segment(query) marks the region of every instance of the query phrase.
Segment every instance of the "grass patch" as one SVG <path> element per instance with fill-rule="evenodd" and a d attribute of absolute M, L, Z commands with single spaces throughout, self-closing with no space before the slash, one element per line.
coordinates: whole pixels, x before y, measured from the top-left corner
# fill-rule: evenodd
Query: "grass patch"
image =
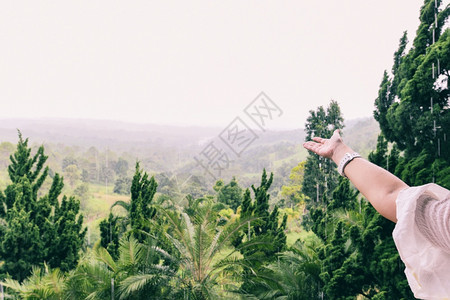
<path fill-rule="evenodd" d="M 299 231 L 301 232 L 290 231 L 292 232 L 287 233 L 287 240 L 286 242 L 288 247 L 292 246 L 295 242 L 299 239 L 303 241 L 315 235 L 313 232 L 304 230 Z"/>

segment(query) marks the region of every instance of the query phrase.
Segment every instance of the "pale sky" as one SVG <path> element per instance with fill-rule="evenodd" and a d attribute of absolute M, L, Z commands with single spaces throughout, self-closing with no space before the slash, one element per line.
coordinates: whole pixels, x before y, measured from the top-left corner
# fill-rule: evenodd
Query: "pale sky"
<path fill-rule="evenodd" d="M 393 56 L 403 31 L 407 29 L 411 42 L 419 23 L 419 10 L 424 0 L 402 0 L 242 1 L 4 1 L 0 2 L 0 97 L 1 104 L 0 118 L 92 118 L 147 123 L 214 126 L 225 127 L 263 90 L 283 111 L 283 115 L 270 124 L 275 128 L 303 128 L 309 111 L 320 105 L 327 105 L 331 99 L 338 101 L 346 119 L 370 116 L 384 69 L 391 69 Z"/>

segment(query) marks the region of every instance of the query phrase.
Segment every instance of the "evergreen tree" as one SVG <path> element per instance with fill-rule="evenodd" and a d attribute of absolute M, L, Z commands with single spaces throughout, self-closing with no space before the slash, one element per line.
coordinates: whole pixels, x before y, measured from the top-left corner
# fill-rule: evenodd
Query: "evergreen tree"
<path fill-rule="evenodd" d="M 395 143 L 400 151 L 404 151 L 404 155 L 394 171 L 403 180 L 411 185 L 418 185 L 435 181 L 446 187 L 450 187 L 450 181 L 443 179 L 450 170 L 450 147 L 448 133 L 450 129 L 449 91 L 450 45 L 450 28 L 444 29 L 450 13 L 450 6 L 440 9 L 442 1 L 425 0 L 420 12 L 420 23 L 417 33 L 410 50 L 406 54 L 406 46 L 408 42 L 406 31 L 401 38 L 399 48 L 395 53 L 391 76 L 385 71 L 375 103 L 374 117 L 379 122 L 381 130 L 387 141 Z M 448 170 L 441 172 L 432 167 L 439 164 Z"/>
<path fill-rule="evenodd" d="M 120 243 L 119 242 L 120 238 L 132 236 L 140 243 L 146 243 L 150 240 L 154 240 L 157 246 L 172 254 L 175 250 L 173 246 L 166 236 L 168 230 L 167 225 L 169 224 L 164 224 L 164 218 L 157 218 L 157 211 L 154 199 L 158 184 L 153 176 L 149 178 L 148 173 L 142 170 L 139 163 L 137 161 L 131 187 L 131 197 L 130 202 L 120 201 L 115 202 L 111 207 L 120 206 L 126 210 L 126 215 L 123 217 L 114 216 L 112 213 L 108 218 L 103 220 L 100 225 L 101 237 L 101 246 L 108 250 L 111 256 L 116 260 L 119 254 Z M 155 261 L 151 262 L 156 264 L 160 258 L 157 253 L 153 258 Z M 172 262 L 164 261 L 164 264 Z M 165 231 L 160 229 L 165 227 Z"/>
<path fill-rule="evenodd" d="M 233 177 L 231 181 L 227 184 L 221 187 L 218 191 L 218 193 L 217 198 L 220 203 L 223 203 L 227 205 L 236 212 L 237 208 L 238 208 L 242 201 L 242 196 L 243 192 L 241 187 L 239 185 L 235 177 Z M 217 183 L 216 186 L 218 186 Z"/>
<path fill-rule="evenodd" d="M 131 197 L 130 202 L 118 201 L 111 206 L 111 209 L 117 205 L 122 207 L 127 211 L 127 215 L 123 218 L 114 217 L 111 213 L 108 219 L 103 220 L 100 225 L 101 235 L 101 245 L 110 251 L 110 253 L 114 258 L 118 253 L 118 239 L 125 232 L 134 236 L 139 242 L 143 242 L 148 236 L 146 233 L 152 232 L 149 220 L 153 219 L 156 214 L 156 209 L 153 204 L 153 199 L 156 193 L 157 187 L 157 183 L 153 176 L 150 179 L 148 173 L 144 172 L 140 168 L 139 162 L 136 162 L 135 173 L 132 180 L 130 189 Z"/>
<path fill-rule="evenodd" d="M 132 233 L 139 241 L 143 241 L 146 238 L 141 231 L 148 232 L 150 230 L 147 219 L 151 219 L 156 215 L 156 210 L 152 203 L 157 187 L 157 183 L 152 175 L 151 179 L 145 171 L 142 175 L 143 171 L 139 169 L 141 168 L 137 162 L 135 174 L 132 181 L 131 190 L 131 198 L 129 214 L 129 219 Z"/>
<path fill-rule="evenodd" d="M 334 230 L 333 235 L 325 246 L 319 252 L 319 257 L 322 261 L 323 269 L 320 276 L 324 284 L 324 292 L 328 295 L 330 299 L 339 299 L 356 294 L 355 289 L 358 290 L 357 286 L 348 285 L 349 282 L 346 282 L 345 277 L 349 275 L 342 272 L 344 262 L 349 255 L 346 250 L 348 249 L 344 246 L 348 239 L 348 234 L 345 229 L 342 221 L 338 221 Z"/>
<path fill-rule="evenodd" d="M 326 210 L 332 211 L 338 209 L 343 209 L 348 211 L 357 209 L 357 197 L 359 192 L 352 187 L 349 180 L 343 177 L 339 177 L 339 183 L 335 190 L 333 191 L 332 195 L 332 199 Z"/>
<path fill-rule="evenodd" d="M 309 203 L 314 203 L 317 205 L 317 199 L 320 200 L 326 192 L 328 197 L 331 191 L 333 191 L 337 184 L 338 175 L 334 163 L 313 153 L 309 153 L 305 167 L 305 173 L 303 182 L 302 191 L 309 199 Z M 341 129 L 344 127 L 343 122 L 343 118 L 341 114 L 339 104 L 335 101 L 331 101 L 330 104 L 326 110 L 321 106 L 315 111 L 310 111 L 310 115 L 307 119 L 307 123 L 305 124 L 306 138 L 307 141 L 312 140 L 313 137 L 317 136 L 322 137 L 327 136 L 331 136 L 335 129 Z"/>
<path fill-rule="evenodd" d="M 339 175 L 333 162 L 314 153 L 310 152 L 306 161 L 302 187 L 302 191 L 307 197 L 305 200 L 307 210 L 322 210 L 326 207 L 331 196 L 331 192 L 337 187 Z M 341 129 L 344 127 L 339 105 L 336 101 L 331 101 L 326 111 L 322 106 L 318 107 L 317 111 L 310 111 L 310 115 L 305 126 L 306 134 L 306 141 L 312 140 L 313 137 L 317 136 L 322 137 L 331 136 L 335 129 Z M 321 220 L 312 221 L 311 217 L 319 218 L 322 213 L 316 211 L 309 214 L 303 215 L 302 224 L 307 230 L 322 222 Z M 316 225 L 312 223 L 316 222 Z"/>
<path fill-rule="evenodd" d="M 384 137 L 383 134 L 380 134 L 377 139 L 377 143 L 376 150 L 371 152 L 368 157 L 368 160 L 386 169 L 387 169 L 388 155 L 388 143 Z"/>
<path fill-rule="evenodd" d="M 100 242 L 101 246 L 105 248 L 109 253 L 113 259 L 117 260 L 119 256 L 119 240 L 120 228 L 118 222 L 119 218 L 110 213 L 108 218 L 101 221 L 99 225 L 100 231 L 100 235 L 101 239 Z"/>
<path fill-rule="evenodd" d="M 241 208 L 241 219 L 256 218 L 252 221 L 249 221 L 247 228 L 244 228 L 233 241 L 233 245 L 238 248 L 243 256 L 244 265 L 243 276 L 243 283 L 240 290 L 244 293 L 255 293 L 259 286 L 255 281 L 254 274 L 259 272 L 266 265 L 276 259 L 276 253 L 282 252 L 286 247 L 286 236 L 284 232 L 288 216 L 284 215 L 280 224 L 279 219 L 279 211 L 276 205 L 271 213 L 269 210 L 269 200 L 270 196 L 268 192 L 273 180 L 273 174 L 268 178 L 264 168 L 259 188 L 252 185 L 252 190 L 256 200 L 252 201 L 249 189 L 245 190 Z M 248 248 L 247 245 L 253 245 Z"/>
<path fill-rule="evenodd" d="M 400 259 L 399 255 L 392 238 L 392 231 L 395 224 L 381 216 L 372 206 L 363 200 L 362 205 L 361 221 L 351 226 L 349 231 L 353 253 L 355 263 L 351 269 L 347 268 L 342 276 L 359 278 L 361 281 L 353 283 L 365 289 L 359 292 L 369 298 L 384 299 L 413 299 L 413 296 L 404 273 L 404 265 Z"/>
<path fill-rule="evenodd" d="M 84 242 L 86 230 L 82 228 L 83 218 L 79 213 L 79 201 L 72 197 L 68 198 L 65 196 L 59 201 L 63 185 L 63 178 L 55 174 L 50 190 L 42 197 L 37 196 L 48 174 L 48 167 L 43 168 L 47 158 L 44 153 L 44 146 L 39 147 L 35 155 L 31 156 L 31 150 L 28 146 L 28 139 L 23 139 L 19 131 L 19 139 L 16 152 L 10 156 L 11 163 L 8 167 L 8 171 L 11 182 L 0 196 L 0 234 L 0 256 L 4 262 L 0 270 L 3 274 L 8 273 L 15 279 L 21 281 L 29 275 L 33 265 L 42 267 L 45 261 L 51 268 L 60 268 L 63 272 L 75 268 L 79 258 L 79 252 Z"/>

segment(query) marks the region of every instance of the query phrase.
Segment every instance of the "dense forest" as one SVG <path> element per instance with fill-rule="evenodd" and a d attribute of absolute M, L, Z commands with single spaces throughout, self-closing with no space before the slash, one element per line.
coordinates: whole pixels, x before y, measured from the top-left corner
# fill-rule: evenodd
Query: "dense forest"
<path fill-rule="evenodd" d="M 145 138 L 132 147 L 134 135 L 126 132 L 111 136 L 81 131 L 87 137 L 82 144 L 72 143 L 63 133 L 64 141 L 48 142 L 56 131 L 34 129 L 14 132 L 14 141 L 4 140 L 0 145 L 0 298 L 13 299 L 414 299 L 404 274 L 404 268 L 392 238 L 393 223 L 381 217 L 344 177 L 339 176 L 333 163 L 301 149 L 301 143 L 315 136 L 329 137 L 335 129 L 343 129 L 345 141 L 371 161 L 395 174 L 411 186 L 434 182 L 450 189 L 450 159 L 448 135 L 450 126 L 448 78 L 450 63 L 450 29 L 446 27 L 450 7 L 441 7 L 441 1 L 425 0 L 420 12 L 420 24 L 413 42 L 409 45 L 406 31 L 400 40 L 391 71 L 384 71 L 375 105 L 374 117 L 379 126 L 370 119 L 346 126 L 338 102 L 334 101 L 309 112 L 304 133 L 299 131 L 266 133 L 220 178 L 211 178 L 198 169 L 193 158 L 206 144 L 191 141 L 215 135 L 211 130 L 202 135 L 185 135 L 180 142 L 170 132 L 165 142 L 154 129 L 141 133 Z M 31 144 L 34 133 L 40 141 L 47 132 L 47 143 Z"/>

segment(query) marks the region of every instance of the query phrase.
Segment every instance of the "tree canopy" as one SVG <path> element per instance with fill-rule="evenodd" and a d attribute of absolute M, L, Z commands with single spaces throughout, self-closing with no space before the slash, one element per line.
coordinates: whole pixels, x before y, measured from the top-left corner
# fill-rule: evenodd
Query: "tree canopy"
<path fill-rule="evenodd" d="M 15 153 L 10 156 L 11 163 L 8 167 L 8 171 L 11 182 L 0 195 L 0 255 L 4 261 L 0 271 L 3 275 L 8 274 L 14 279 L 23 280 L 30 274 L 33 266 L 43 266 L 45 262 L 52 268 L 59 268 L 63 271 L 67 271 L 76 267 L 79 259 L 79 252 L 84 243 L 84 239 L 86 231 L 83 227 L 83 216 L 79 214 L 80 205 L 78 200 L 73 197 L 60 196 L 64 184 L 63 179 L 58 174 L 54 175 L 50 189 L 46 192 L 41 191 L 42 186 L 48 175 L 48 167 L 44 167 L 47 157 L 44 153 L 44 146 L 39 147 L 35 154 L 31 155 L 31 149 L 28 145 L 28 139 L 23 139 L 19 131 L 19 140 Z M 37 195 L 42 192 L 42 196 Z"/>
<path fill-rule="evenodd" d="M 406 52 L 408 40 L 406 31 L 400 39 L 398 50 L 394 54 L 394 62 L 390 75 L 386 70 L 383 75 L 375 105 L 374 117 L 379 123 L 382 132 L 387 141 L 395 144 L 398 149 L 404 152 L 397 168 L 394 172 L 410 185 L 419 185 L 434 182 L 450 188 L 450 163 L 449 140 L 450 118 L 449 101 L 450 29 L 445 26 L 450 12 L 450 6 L 441 8 L 442 1 L 425 0 L 420 12 L 420 24 L 410 49 Z"/>

